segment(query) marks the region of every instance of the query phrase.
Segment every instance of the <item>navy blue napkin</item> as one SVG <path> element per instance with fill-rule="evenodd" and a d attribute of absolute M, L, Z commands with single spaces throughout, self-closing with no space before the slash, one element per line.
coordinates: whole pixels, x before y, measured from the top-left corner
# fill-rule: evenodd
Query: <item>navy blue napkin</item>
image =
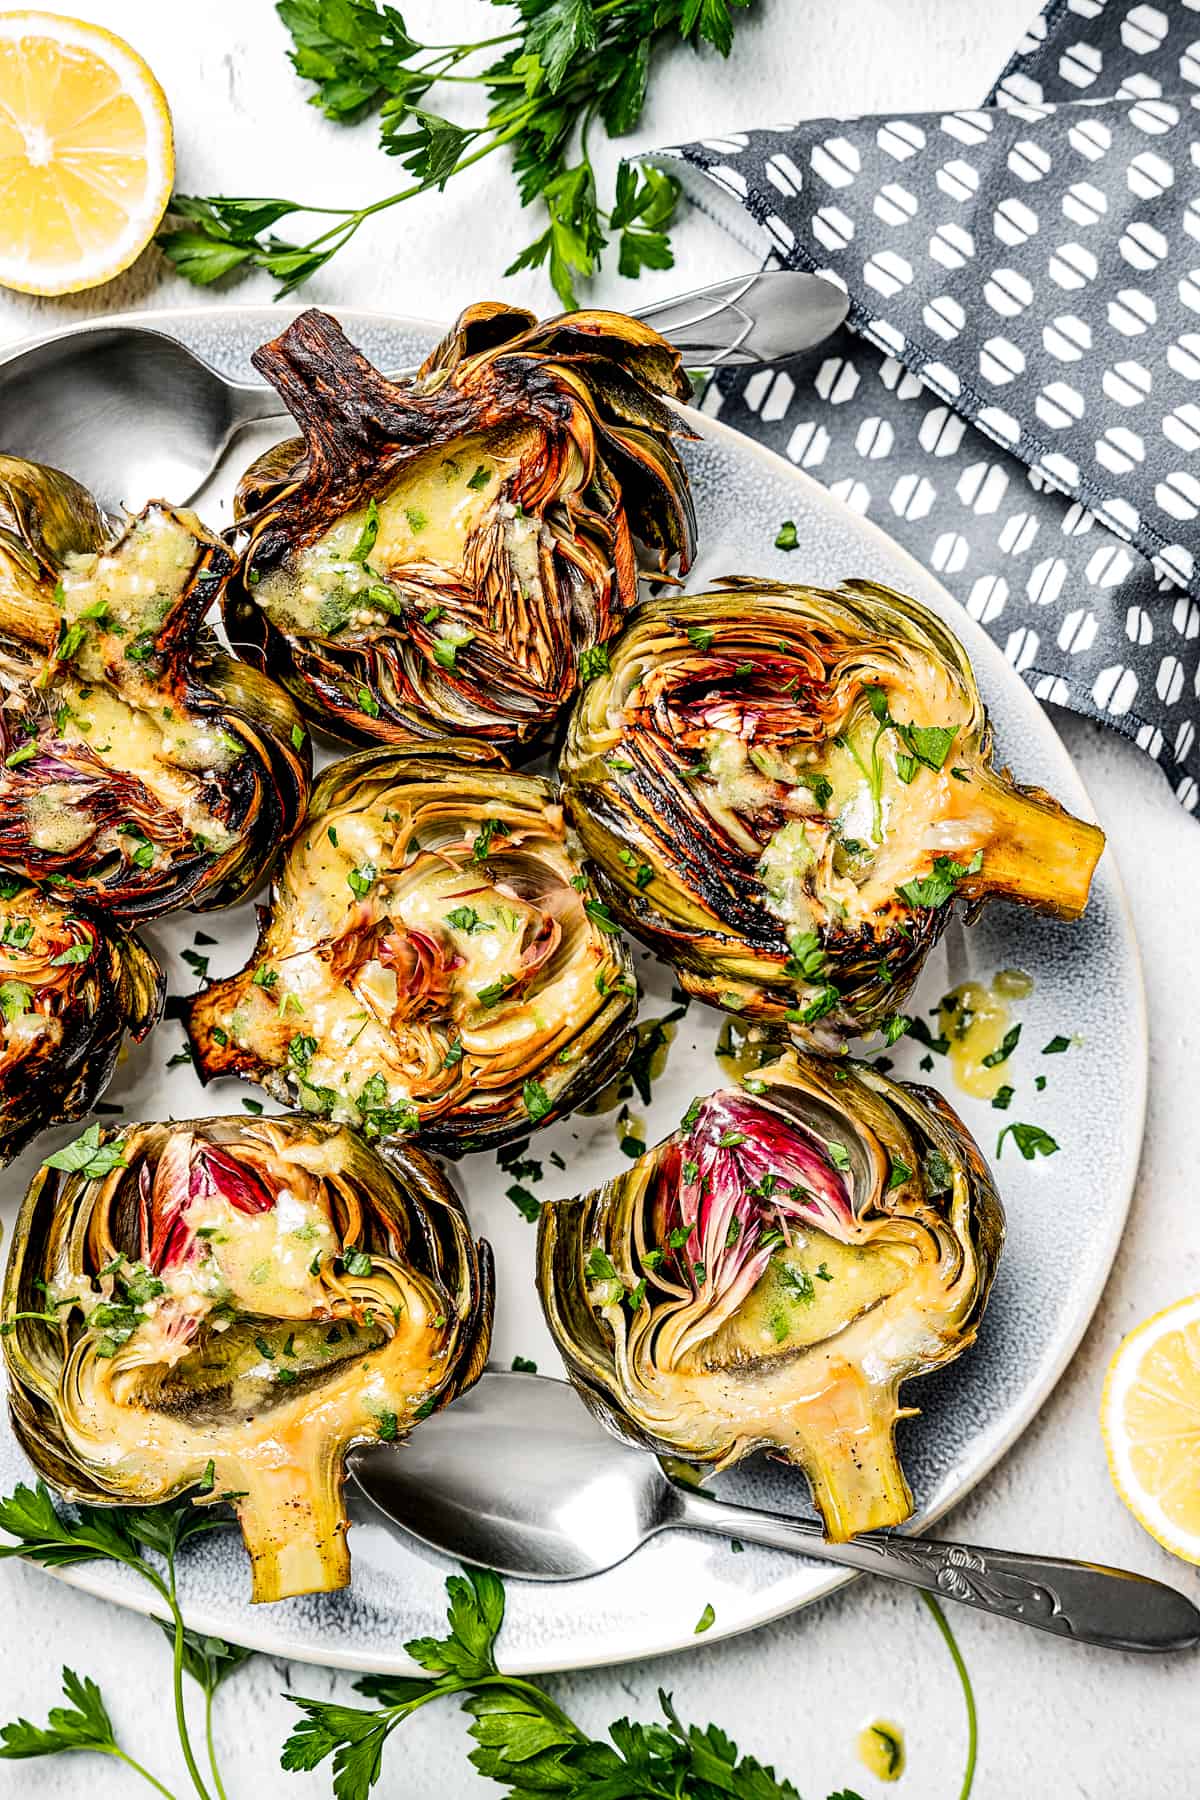
<path fill-rule="evenodd" d="M 1101 0 L 1051 0 L 980 110 L 755 129 L 661 153 L 700 204 L 774 262 L 831 276 L 852 298 L 848 327 L 805 362 L 782 371 L 725 372 L 707 390 L 705 408 L 778 450 L 887 530 L 943 579 L 1039 696 L 1112 724 L 1159 761 L 1183 806 L 1195 811 L 1200 797 L 1200 3 L 1160 6 Z"/>

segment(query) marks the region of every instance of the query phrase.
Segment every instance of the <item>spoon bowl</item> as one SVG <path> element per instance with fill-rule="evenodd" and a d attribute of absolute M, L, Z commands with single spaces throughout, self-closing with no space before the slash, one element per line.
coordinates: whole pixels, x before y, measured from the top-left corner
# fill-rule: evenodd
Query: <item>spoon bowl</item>
<path fill-rule="evenodd" d="M 674 1514 L 674 1492 L 656 1459 L 615 1439 L 594 1419 L 565 1381 L 491 1370 L 472 1390 L 431 1418 L 399 1449 L 386 1443 L 353 1451 L 348 1462 L 353 1477 L 375 1505 L 410 1534 L 447 1555 L 528 1580 L 580 1579 L 599 1573 L 626 1559 Z"/>
<path fill-rule="evenodd" d="M 157 496 L 185 505 L 205 484 L 244 425 L 285 415 L 278 395 L 264 384 L 232 382 L 167 333 L 141 326 L 98 325 L 74 328 L 0 358 L 0 451 L 64 470 L 92 491 L 106 511 L 137 510 Z M 845 293 L 828 281 L 802 272 L 775 270 L 741 275 L 690 294 L 658 302 L 636 314 L 662 331 L 691 362 L 703 366 L 786 362 L 818 344 L 843 322 L 849 305 Z"/>
<path fill-rule="evenodd" d="M 231 383 L 172 336 L 145 328 L 96 326 L 69 332 L 20 352 L 0 366 L 0 451 L 62 469 L 92 491 L 106 511 L 139 510 L 150 499 L 165 494 L 183 503 L 200 488 L 238 430 L 251 421 L 279 414 L 279 399 L 268 387 Z"/>
<path fill-rule="evenodd" d="M 349 1456 L 350 1473 L 370 1501 L 400 1528 L 442 1554 L 531 1581 L 574 1580 L 594 1576 L 624 1560 L 656 1533 L 671 1528 L 703 1531 L 803 1554 L 896 1580 L 1072 1640 L 1126 1651 L 1188 1650 L 1200 1643 L 1200 1611 L 1186 1596 L 1161 1582 L 1094 1563 L 965 1545 L 885 1532 L 864 1535 L 846 1543 L 828 1543 L 818 1522 L 727 1503 L 670 1474 L 655 1457 L 619 1441 L 595 1420 L 568 1384 L 536 1375 L 489 1370 L 469 1393 L 421 1425 L 408 1442 L 360 1447 Z"/>

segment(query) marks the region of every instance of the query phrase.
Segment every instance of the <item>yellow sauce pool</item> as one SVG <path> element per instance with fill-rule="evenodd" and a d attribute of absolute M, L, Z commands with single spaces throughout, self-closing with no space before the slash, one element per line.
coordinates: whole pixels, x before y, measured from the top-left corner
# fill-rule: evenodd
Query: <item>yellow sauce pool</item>
<path fill-rule="evenodd" d="M 902 1730 L 890 1721 L 878 1720 L 867 1725 L 858 1735 L 857 1748 L 859 1759 L 871 1774 L 884 1783 L 898 1781 L 905 1769 L 905 1750 Z"/>
<path fill-rule="evenodd" d="M 938 1031 L 949 1042 L 948 1058 L 954 1080 L 960 1090 L 979 1099 L 991 1100 L 1002 1086 L 1010 1082 L 1010 1058 L 988 1062 L 1002 1051 L 1006 1035 L 1014 1024 L 1009 1001 L 1027 996 L 1033 985 L 1031 978 L 1017 970 L 1000 970 L 989 986 L 973 980 L 961 984 L 943 997 L 938 1016 Z"/>

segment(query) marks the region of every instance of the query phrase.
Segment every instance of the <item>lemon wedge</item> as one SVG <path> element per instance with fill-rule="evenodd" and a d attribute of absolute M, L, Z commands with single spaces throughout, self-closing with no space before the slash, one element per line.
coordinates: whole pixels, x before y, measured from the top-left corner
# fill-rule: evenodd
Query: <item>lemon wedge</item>
<path fill-rule="evenodd" d="M 60 295 L 96 286 L 128 268 L 149 242 L 170 198 L 174 172 L 172 129 L 166 100 L 150 69 L 126 43 L 95 25 L 39 11 L 0 12 L 0 285 L 39 295 Z"/>
<path fill-rule="evenodd" d="M 1200 1293 L 1157 1313 L 1123 1339 L 1109 1367 L 1101 1405 L 1101 1422 L 1111 1475 L 1119 1494 L 1141 1524 L 1160 1544 L 1180 1557 L 1200 1565 Z"/>

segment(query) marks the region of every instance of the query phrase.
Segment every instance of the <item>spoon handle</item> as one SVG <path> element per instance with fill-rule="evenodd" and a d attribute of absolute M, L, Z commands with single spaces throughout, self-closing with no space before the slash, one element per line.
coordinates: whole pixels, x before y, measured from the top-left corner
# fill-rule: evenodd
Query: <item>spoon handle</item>
<path fill-rule="evenodd" d="M 805 1555 L 896 1580 L 1003 1617 L 1080 1642 L 1131 1651 L 1155 1652 L 1192 1648 L 1200 1644 L 1200 1610 L 1182 1592 L 1155 1580 L 1098 1564 L 885 1533 L 865 1534 L 846 1543 L 828 1543 L 817 1523 L 726 1503 L 673 1482 L 679 1508 L 668 1524 L 707 1531 Z"/>
<path fill-rule="evenodd" d="M 760 270 L 721 281 L 694 292 L 639 307 L 633 315 L 659 330 L 692 365 L 708 368 L 781 364 L 797 358 L 829 337 L 846 319 L 849 303 L 846 294 L 829 280 L 792 270 Z"/>

